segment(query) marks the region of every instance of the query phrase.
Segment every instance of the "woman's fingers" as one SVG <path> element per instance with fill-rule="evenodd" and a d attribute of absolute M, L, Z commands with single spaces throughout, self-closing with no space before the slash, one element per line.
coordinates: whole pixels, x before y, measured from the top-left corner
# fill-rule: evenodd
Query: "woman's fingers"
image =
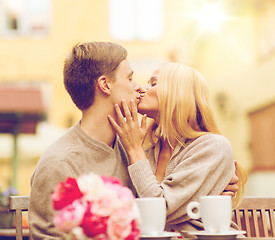
<path fill-rule="evenodd" d="M 120 130 L 120 127 L 113 118 L 109 115 L 107 116 L 110 122 L 117 132 Z"/>
<path fill-rule="evenodd" d="M 132 120 L 132 116 L 127 104 L 125 100 L 123 98 L 122 100 L 122 105 L 126 119 L 127 121 L 131 121 Z"/>
<path fill-rule="evenodd" d="M 141 123 L 141 128 L 145 130 L 146 130 L 146 123 L 147 115 L 146 114 L 142 116 Z"/>
<path fill-rule="evenodd" d="M 228 184 L 226 188 L 225 187 L 225 191 L 229 191 L 236 192 L 238 191 L 238 185 L 236 184 Z"/>
<path fill-rule="evenodd" d="M 120 126 L 121 124 L 122 126 L 125 122 L 123 114 L 122 114 L 120 109 L 118 105 L 119 104 L 115 104 L 115 108 L 118 118 Z"/>
<path fill-rule="evenodd" d="M 138 115 L 137 106 L 132 99 L 130 102 L 130 104 L 132 116 L 134 123 L 138 125 L 139 124 L 138 119 Z"/>
<path fill-rule="evenodd" d="M 230 184 L 237 184 L 239 180 L 238 176 L 236 174 L 236 172 L 230 181 Z"/>
<path fill-rule="evenodd" d="M 130 103 L 131 108 L 132 118 L 135 124 L 138 126 L 140 125 L 142 129 L 146 129 L 146 121 L 147 117 L 146 113 L 145 115 L 142 115 L 141 121 L 141 125 L 139 124 L 138 113 L 137 105 L 135 104 L 133 100 L 131 100 Z"/>
<path fill-rule="evenodd" d="M 230 191 L 224 191 L 221 195 L 234 197 L 235 195 L 235 193 Z"/>
<path fill-rule="evenodd" d="M 146 129 L 146 120 L 147 116 L 146 114 L 142 116 L 141 121 L 141 123 L 139 123 L 138 113 L 137 106 L 133 100 L 130 101 L 130 109 L 128 106 L 125 100 L 123 99 L 122 98 L 121 104 L 123 109 L 124 115 L 123 115 L 121 110 L 117 103 L 116 105 L 115 103 L 115 108 L 118 118 L 117 122 L 110 116 L 108 116 L 112 124 L 117 131 L 123 127 L 123 128 L 127 128 L 130 126 L 142 127 L 140 128 L 142 129 Z"/>

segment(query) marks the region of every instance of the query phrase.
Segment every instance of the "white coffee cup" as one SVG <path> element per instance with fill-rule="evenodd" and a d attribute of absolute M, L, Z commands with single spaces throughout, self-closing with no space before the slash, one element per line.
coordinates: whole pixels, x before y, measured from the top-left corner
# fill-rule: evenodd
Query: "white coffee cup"
<path fill-rule="evenodd" d="M 187 206 L 187 213 L 190 218 L 195 219 L 201 218 L 204 226 L 205 231 L 212 233 L 216 233 L 225 232 L 229 231 L 232 217 L 232 202 L 230 196 L 203 196 L 199 198 L 199 202 L 190 202 Z M 194 209 L 198 209 L 196 213 L 193 212 Z"/>
<path fill-rule="evenodd" d="M 148 198 L 137 198 L 136 201 L 137 204 L 140 212 L 141 217 L 140 230 L 141 235 L 153 236 L 160 235 L 164 232 L 165 225 L 166 221 L 166 202 L 164 198 L 162 197 L 152 197 Z"/>

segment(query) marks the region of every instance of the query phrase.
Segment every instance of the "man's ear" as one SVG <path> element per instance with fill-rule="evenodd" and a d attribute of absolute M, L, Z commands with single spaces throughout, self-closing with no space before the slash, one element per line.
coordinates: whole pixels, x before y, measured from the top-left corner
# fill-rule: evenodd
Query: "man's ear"
<path fill-rule="evenodd" d="M 101 90 L 103 92 L 108 95 L 112 94 L 111 93 L 111 90 L 109 86 L 109 82 L 107 77 L 103 75 L 99 77 L 97 81 L 98 85 L 98 86 Z"/>

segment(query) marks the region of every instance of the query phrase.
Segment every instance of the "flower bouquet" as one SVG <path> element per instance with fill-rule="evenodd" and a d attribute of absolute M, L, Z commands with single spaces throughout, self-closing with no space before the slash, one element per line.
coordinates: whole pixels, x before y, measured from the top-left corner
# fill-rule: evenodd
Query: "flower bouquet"
<path fill-rule="evenodd" d="M 134 199 L 135 199 L 130 189 L 121 185 L 120 179 L 104 176 L 100 176 L 93 173 L 89 173 L 78 178 L 69 178 L 64 182 L 59 183 L 56 187 L 52 195 L 53 207 L 56 211 L 54 218 L 54 225 L 61 231 L 67 234 L 68 239 L 89 240 L 87 239 L 106 240 L 134 240 L 139 239 L 140 232 L 138 227 L 140 219 L 139 211 Z"/>

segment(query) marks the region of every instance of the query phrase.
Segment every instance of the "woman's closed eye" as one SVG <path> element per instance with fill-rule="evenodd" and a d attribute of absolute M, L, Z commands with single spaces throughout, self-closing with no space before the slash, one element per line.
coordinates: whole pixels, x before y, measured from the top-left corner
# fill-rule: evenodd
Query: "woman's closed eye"
<path fill-rule="evenodd" d="M 157 84 L 157 80 L 156 76 L 152 76 L 148 82 L 148 84 L 152 87 L 156 85 Z"/>

